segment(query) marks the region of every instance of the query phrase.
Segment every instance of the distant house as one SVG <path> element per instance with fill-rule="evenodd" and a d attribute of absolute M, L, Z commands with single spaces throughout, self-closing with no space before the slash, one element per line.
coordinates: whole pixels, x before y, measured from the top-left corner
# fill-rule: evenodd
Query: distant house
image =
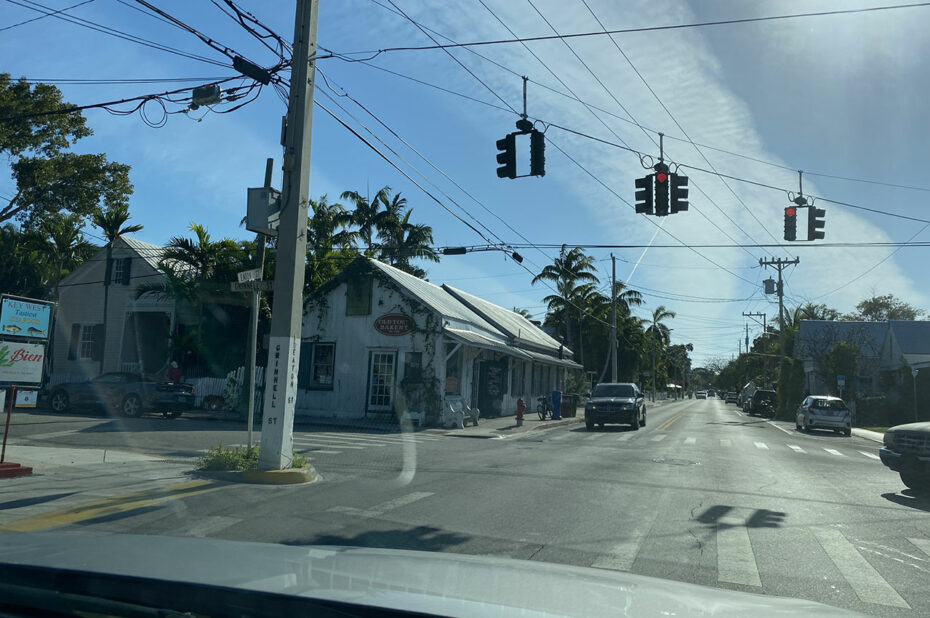
<path fill-rule="evenodd" d="M 138 371 L 153 374 L 164 370 L 168 360 L 169 335 L 173 329 L 176 318 L 173 300 L 148 295 L 136 301 L 135 290 L 143 283 L 161 282 L 164 276 L 156 269 L 163 251 L 161 247 L 123 236 L 113 242 L 111 264 L 106 264 L 106 248 L 100 249 L 93 257 L 62 279 L 59 285 L 59 295 L 52 347 L 52 378 L 55 382 L 93 377 L 102 372 L 119 371 Z M 104 326 L 104 283 L 109 280 L 107 319 Z"/>
<path fill-rule="evenodd" d="M 904 367 L 912 369 L 922 369 L 930 367 L 930 321 L 891 321 L 884 340 L 881 356 L 881 371 L 896 371 Z"/>
<path fill-rule="evenodd" d="M 386 417 L 407 412 L 426 413 L 428 422 L 434 422 L 447 401 L 458 397 L 485 416 L 512 415 L 521 397 L 529 410 L 535 410 L 536 398 L 564 388 L 567 369 L 582 367 L 572 360 L 572 352 L 519 314 L 452 287 L 434 285 L 374 259 L 358 258 L 305 302 L 298 382 L 297 415 L 346 418 Z"/>
<path fill-rule="evenodd" d="M 846 376 L 846 389 L 850 392 L 869 394 L 875 393 L 879 387 L 880 356 L 888 327 L 888 322 L 841 321 L 801 320 L 795 336 L 794 357 L 804 361 L 805 386 L 807 393 L 823 393 L 832 392 L 836 385 L 826 385 L 821 372 L 821 361 L 833 348 L 835 344 L 842 341 L 851 343 L 859 347 L 860 355 L 858 360 L 859 376 Z"/>

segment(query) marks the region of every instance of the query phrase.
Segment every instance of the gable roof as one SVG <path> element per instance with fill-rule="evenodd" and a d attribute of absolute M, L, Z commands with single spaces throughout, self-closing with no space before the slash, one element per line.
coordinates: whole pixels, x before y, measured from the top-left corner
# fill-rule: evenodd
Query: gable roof
<path fill-rule="evenodd" d="M 481 316 L 514 341 L 517 346 L 536 348 L 548 352 L 557 354 L 562 344 L 550 336 L 520 314 L 445 284 L 441 288 L 450 294 Z M 563 355 L 570 358 L 573 354 L 567 348 L 563 348 Z"/>
<path fill-rule="evenodd" d="M 132 238 L 127 236 L 122 236 L 119 240 L 123 241 L 129 248 L 133 250 L 153 268 L 157 270 L 159 262 L 164 252 L 163 247 Z"/>
<path fill-rule="evenodd" d="M 926 355 L 930 354 L 930 321 L 891 321 L 887 323 L 894 335 L 902 354 L 909 355 Z"/>
<path fill-rule="evenodd" d="M 889 322 L 843 321 L 801 320 L 797 335 L 795 347 L 795 355 L 800 358 L 813 358 L 829 352 L 832 347 L 836 342 L 845 341 L 859 345 L 861 356 L 879 358 Z"/>

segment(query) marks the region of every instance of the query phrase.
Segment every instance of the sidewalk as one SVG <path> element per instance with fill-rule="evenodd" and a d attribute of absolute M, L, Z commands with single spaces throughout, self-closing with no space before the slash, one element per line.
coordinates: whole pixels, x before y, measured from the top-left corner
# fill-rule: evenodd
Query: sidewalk
<path fill-rule="evenodd" d="M 856 428 L 855 427 L 851 430 L 853 435 L 867 439 L 879 443 L 883 443 L 884 439 L 884 434 L 882 433 L 864 429 Z"/>

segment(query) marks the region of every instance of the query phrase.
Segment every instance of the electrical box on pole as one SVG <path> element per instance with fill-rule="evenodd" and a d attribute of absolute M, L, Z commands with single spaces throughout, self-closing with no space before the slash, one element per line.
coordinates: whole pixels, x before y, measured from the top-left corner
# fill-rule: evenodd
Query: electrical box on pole
<path fill-rule="evenodd" d="M 246 228 L 250 231 L 270 236 L 276 236 L 280 216 L 281 204 L 281 192 L 271 187 L 247 188 L 247 205 Z"/>

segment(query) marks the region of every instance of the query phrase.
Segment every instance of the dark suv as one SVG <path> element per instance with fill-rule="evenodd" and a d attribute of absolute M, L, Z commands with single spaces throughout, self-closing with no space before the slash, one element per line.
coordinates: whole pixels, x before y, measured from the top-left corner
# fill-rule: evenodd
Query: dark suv
<path fill-rule="evenodd" d="M 587 431 L 592 431 L 597 423 L 601 428 L 607 423 L 630 424 L 633 430 L 637 430 L 646 424 L 646 413 L 643 394 L 635 384 L 629 383 L 603 383 L 595 386 L 585 407 L 585 422 Z"/>
<path fill-rule="evenodd" d="M 919 422 L 901 425 L 889 428 L 884 435 L 884 445 L 879 452 L 882 462 L 892 470 L 898 472 L 903 483 L 908 487 L 915 490 L 930 490 L 930 422 Z"/>
<path fill-rule="evenodd" d="M 773 390 L 767 390 L 759 389 L 754 392 L 747 405 L 747 412 L 751 415 L 770 415 L 775 408 L 777 400 L 776 392 Z"/>

